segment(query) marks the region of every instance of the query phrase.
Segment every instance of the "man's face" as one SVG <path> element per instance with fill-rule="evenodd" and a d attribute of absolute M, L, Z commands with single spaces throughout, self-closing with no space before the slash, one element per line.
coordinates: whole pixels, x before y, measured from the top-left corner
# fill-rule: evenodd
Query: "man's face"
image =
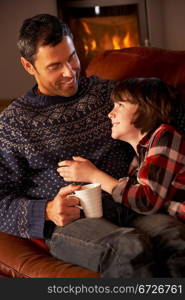
<path fill-rule="evenodd" d="M 73 95 L 77 92 L 78 88 L 78 82 L 80 71 L 80 64 L 72 39 L 67 35 L 60 43 L 53 47 L 49 45 L 39 47 L 36 54 L 34 64 L 32 67 L 32 74 L 35 78 L 38 84 L 38 88 L 41 93 L 47 95 L 54 96 L 58 95 L 62 96 L 69 97 Z"/>

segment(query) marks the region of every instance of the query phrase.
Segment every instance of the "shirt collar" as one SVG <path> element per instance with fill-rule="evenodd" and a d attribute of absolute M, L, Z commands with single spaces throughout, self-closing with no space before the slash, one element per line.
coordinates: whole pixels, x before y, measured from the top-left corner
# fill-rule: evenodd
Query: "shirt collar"
<path fill-rule="evenodd" d="M 152 130 L 147 133 L 139 142 L 137 146 L 137 151 L 139 155 L 141 151 L 141 149 L 145 150 L 144 149 L 146 150 L 147 149 L 149 145 L 150 139 L 152 135 L 156 129 L 156 128 Z"/>

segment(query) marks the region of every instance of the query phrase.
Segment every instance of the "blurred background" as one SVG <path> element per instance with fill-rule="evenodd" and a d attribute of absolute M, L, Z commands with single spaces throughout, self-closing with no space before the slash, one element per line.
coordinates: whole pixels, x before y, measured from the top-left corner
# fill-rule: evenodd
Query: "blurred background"
<path fill-rule="evenodd" d="M 93 50 L 99 43 L 89 38 L 88 34 L 94 28 L 96 33 L 98 32 L 98 27 L 93 27 L 95 22 L 88 18 L 94 17 L 90 14 L 93 8 L 95 16 L 101 26 L 105 27 L 106 23 L 113 23 L 114 27 L 119 29 L 121 24 L 125 22 L 119 15 L 118 18 L 119 24 L 114 19 L 115 13 L 110 22 L 110 14 L 106 12 L 105 6 L 110 5 L 110 0 L 83 0 L 79 1 L 61 0 L 34 0 L 30 1 L 20 0 L 0 0 L 0 35 L 1 39 L 0 54 L 0 101 L 12 99 L 22 94 L 34 84 L 33 78 L 29 75 L 24 70 L 20 62 L 19 54 L 17 48 L 17 40 L 19 29 L 24 19 L 40 13 L 47 13 L 60 16 L 72 27 L 76 28 L 75 24 L 80 24 L 82 32 L 86 35 L 86 44 L 83 49 L 79 47 L 79 52 L 84 56 L 89 50 Z M 159 47 L 174 50 L 185 50 L 185 0 L 142 0 L 138 1 L 130 0 L 112 0 L 112 3 L 117 6 L 134 3 L 141 3 L 141 6 L 145 12 L 145 15 L 138 13 L 138 16 L 134 22 L 133 15 L 136 13 L 128 7 L 126 11 L 126 18 L 128 18 L 129 12 L 132 11 L 129 23 L 136 27 L 138 26 L 140 32 L 135 37 L 135 42 L 131 41 L 134 34 L 130 34 L 130 45 L 128 42 L 129 32 L 125 33 L 123 45 L 120 40 L 116 32 L 112 33 L 114 37 L 111 42 L 105 36 L 106 44 L 117 49 L 122 47 L 141 46 L 146 46 Z M 82 36 L 82 34 L 78 35 L 78 31 L 75 32 L 76 36 Z M 100 18 L 100 12 L 103 12 L 101 20 Z M 143 23 L 144 27 L 141 29 L 141 23 Z M 99 49 L 102 51 L 101 44 Z M 83 14 L 87 11 L 87 15 Z M 94 53 L 97 53 L 97 49 Z"/>

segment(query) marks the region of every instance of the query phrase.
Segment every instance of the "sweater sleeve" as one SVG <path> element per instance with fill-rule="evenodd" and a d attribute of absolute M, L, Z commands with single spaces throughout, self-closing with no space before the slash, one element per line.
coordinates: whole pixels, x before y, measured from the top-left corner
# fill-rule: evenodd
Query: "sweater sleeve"
<path fill-rule="evenodd" d="M 13 136 L 8 136 L 5 127 L 9 125 L 0 121 L 0 215 L 1 219 L 0 226 L 0 231 L 27 238 L 33 237 L 40 238 L 44 238 L 45 209 L 47 199 L 34 199 L 29 196 L 29 189 L 33 184 L 30 177 L 28 164 L 23 154 L 19 153 L 17 150 L 13 149 L 13 144 L 12 140 Z M 12 131 L 11 135 L 13 135 Z"/>

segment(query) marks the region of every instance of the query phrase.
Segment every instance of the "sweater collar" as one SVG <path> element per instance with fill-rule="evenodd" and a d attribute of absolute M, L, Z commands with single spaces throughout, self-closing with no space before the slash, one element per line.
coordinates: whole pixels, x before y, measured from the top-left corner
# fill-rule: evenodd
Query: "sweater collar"
<path fill-rule="evenodd" d="M 24 94 L 24 98 L 28 98 L 35 106 L 45 106 L 62 103 L 63 104 L 65 104 L 71 102 L 76 101 L 76 99 L 86 93 L 88 89 L 90 81 L 89 78 L 83 77 L 85 76 L 80 76 L 78 90 L 76 94 L 70 97 L 58 96 L 51 96 L 39 94 L 36 93 L 37 88 L 37 84 L 32 87 L 28 92 Z"/>

